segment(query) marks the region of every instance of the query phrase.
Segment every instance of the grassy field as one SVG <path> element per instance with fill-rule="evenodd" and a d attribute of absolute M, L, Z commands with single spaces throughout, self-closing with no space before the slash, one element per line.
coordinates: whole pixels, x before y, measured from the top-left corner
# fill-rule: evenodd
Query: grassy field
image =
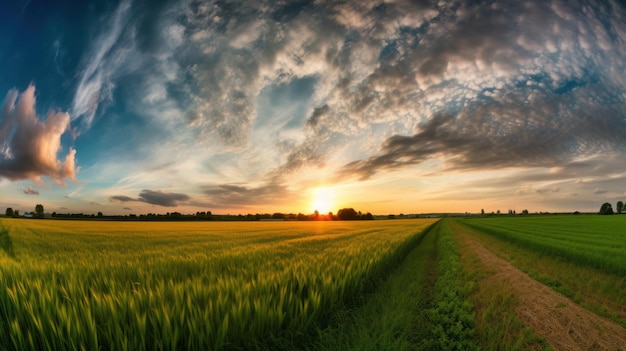
<path fill-rule="evenodd" d="M 516 243 L 534 251 L 573 262 L 582 266 L 593 267 L 605 272 L 621 275 L 626 274 L 626 216 L 549 216 L 545 217 L 509 217 L 466 220 L 465 223 L 485 233 L 494 235 L 505 240 Z"/>
<path fill-rule="evenodd" d="M 0 334 L 2 349 L 236 349 L 294 347 L 308 340 L 313 328 L 322 328 L 333 311 L 348 308 L 355 298 L 375 289 L 373 283 L 399 264 L 421 238 L 421 233 L 435 220 L 342 222 L 219 223 L 162 223 L 68 221 L 1 219 L 0 224 Z"/>
<path fill-rule="evenodd" d="M 577 303 L 598 314 L 612 319 L 626 328 L 626 248 L 626 216 L 542 216 L 540 217 L 512 217 L 468 219 L 459 222 L 459 232 L 465 226 L 485 246 L 537 280 L 568 297 Z"/>
<path fill-rule="evenodd" d="M 462 243 L 469 237 L 543 283 L 560 292 L 586 308 L 626 326 L 626 232 L 626 216 L 582 216 L 502 217 L 487 218 L 328 222 L 127 222 L 0 219 L 0 350 L 156 349 L 311 350 L 395 350 L 550 349 L 515 315 L 520 303 L 514 296 L 509 283 L 493 284 L 491 268 L 480 263 L 475 252 Z"/>

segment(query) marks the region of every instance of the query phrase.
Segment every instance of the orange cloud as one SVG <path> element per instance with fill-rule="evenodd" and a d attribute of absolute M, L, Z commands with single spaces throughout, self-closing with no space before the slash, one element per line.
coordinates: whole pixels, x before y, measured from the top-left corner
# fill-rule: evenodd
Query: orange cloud
<path fill-rule="evenodd" d="M 0 177 L 6 178 L 13 181 L 25 179 L 31 179 L 40 183 L 42 175 L 52 179 L 60 186 L 65 186 L 64 179 L 76 180 L 75 149 L 70 148 L 64 160 L 57 159 L 57 155 L 61 149 L 61 136 L 68 130 L 70 123 L 70 115 L 65 112 L 50 111 L 45 120 L 41 120 L 36 113 L 35 87 L 31 85 L 19 95 L 17 90 L 13 89 L 7 93 L 0 112 Z"/>

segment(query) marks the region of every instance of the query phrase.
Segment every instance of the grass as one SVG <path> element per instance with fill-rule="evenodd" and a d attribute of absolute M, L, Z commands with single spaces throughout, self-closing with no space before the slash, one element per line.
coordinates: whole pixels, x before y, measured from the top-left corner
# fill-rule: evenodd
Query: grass
<path fill-rule="evenodd" d="M 513 290 L 508 282 L 500 282 L 490 278 L 495 274 L 491 267 L 486 267 L 468 247 L 460 246 L 460 256 L 463 269 L 462 279 L 471 290 L 469 300 L 473 306 L 476 324 L 476 330 L 475 339 L 480 348 L 484 350 L 542 350 L 549 349 L 545 341 L 539 337 L 518 318 L 515 311 L 522 303 L 514 297 Z M 477 237 L 483 234 L 462 224 L 455 220 L 446 220 L 458 239 L 467 236 Z"/>
<path fill-rule="evenodd" d="M 399 264 L 415 244 L 416 237 L 435 220 L 302 223 L 161 223 L 64 221 L 4 219 L 0 221 L 12 243 L 14 257 L 0 251 L 0 349 L 249 349 L 302 347 L 316 328 L 323 328 L 332 312 L 349 306 L 355 298 L 376 289 L 374 283 Z"/>
<path fill-rule="evenodd" d="M 453 234 L 446 224 L 436 223 L 422 236 L 418 246 L 410 252 L 404 261 L 389 276 L 376 292 L 368 296 L 363 306 L 355 310 L 340 311 L 335 324 L 321 331 L 318 345 L 311 349 L 320 350 L 473 350 L 478 349 L 474 342 L 474 320 L 471 307 L 467 301 L 469 291 L 461 280 L 459 256 Z"/>
<path fill-rule="evenodd" d="M 471 234 L 478 238 L 483 245 L 535 279 L 568 297 L 578 304 L 602 316 L 609 318 L 626 327 L 626 271 L 618 269 L 626 259 L 626 234 L 622 229 L 626 223 L 626 216 L 560 216 L 556 217 L 538 217 L 475 219 L 466 220 L 462 222 L 476 229 Z"/>
<path fill-rule="evenodd" d="M 615 259 L 625 250 L 618 217 L 571 216 L 553 217 L 335 222 L 197 222 L 113 222 L 0 219 L 0 350 L 27 349 L 71 350 L 86 349 L 345 350 L 401 350 L 546 349 L 547 345 L 517 318 L 514 311 L 519 305 L 507 283 L 493 283 L 491 267 L 485 267 L 463 242 L 468 235 L 538 280 L 573 298 L 576 302 L 626 325 L 626 275 L 614 273 L 621 266 Z M 595 251 L 614 256 L 601 258 Z"/>
<path fill-rule="evenodd" d="M 572 262 L 584 267 L 592 267 L 604 272 L 620 275 L 626 275 L 626 216 L 547 216 L 545 217 L 509 217 L 466 220 L 464 223 L 483 232 L 520 245 L 526 248 L 540 253 Z"/>
<path fill-rule="evenodd" d="M 11 238 L 9 237 L 8 230 L 4 228 L 4 227 L 1 222 L 0 225 L 0 250 L 10 257 L 14 257 L 13 247 Z"/>

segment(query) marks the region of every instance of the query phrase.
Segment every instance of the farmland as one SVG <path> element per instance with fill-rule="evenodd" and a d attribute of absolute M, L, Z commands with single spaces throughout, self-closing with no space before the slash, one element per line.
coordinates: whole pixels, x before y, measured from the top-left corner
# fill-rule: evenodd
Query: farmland
<path fill-rule="evenodd" d="M 315 325 L 320 324 L 329 313 L 350 303 L 350 299 L 371 289 L 368 283 L 381 276 L 402 258 L 433 220 L 402 222 L 248 223 L 154 223 L 5 220 L 1 222 L 4 242 L 0 260 L 0 338 L 7 349 L 174 349 L 270 347 L 274 343 L 296 343 Z"/>
<path fill-rule="evenodd" d="M 462 221 L 463 225 L 457 232 L 469 229 L 473 237 L 477 238 L 487 248 L 509 261 L 532 277 L 599 315 L 609 318 L 626 327 L 626 248 L 626 216 L 549 216 L 545 217 L 472 219 Z"/>
<path fill-rule="evenodd" d="M 607 349 L 604 339 L 626 340 L 626 273 L 626 235 L 623 231 L 626 216 L 513 217 L 325 222 L 147 222 L 71 221 L 0 219 L 0 350 L 29 349 L 307 349 L 311 350 L 522 349 L 569 348 L 542 337 L 543 327 L 519 311 L 521 305 L 538 316 L 548 310 L 567 320 L 569 314 L 589 314 L 589 321 L 604 315 L 623 326 L 606 326 L 602 320 L 588 327 L 571 321 L 563 339 L 579 334 Z M 589 329 L 610 330 L 615 334 L 592 336 Z M 558 291 L 572 300 L 549 294 L 544 289 Z M 556 301 L 549 306 L 531 306 L 538 301 Z"/>

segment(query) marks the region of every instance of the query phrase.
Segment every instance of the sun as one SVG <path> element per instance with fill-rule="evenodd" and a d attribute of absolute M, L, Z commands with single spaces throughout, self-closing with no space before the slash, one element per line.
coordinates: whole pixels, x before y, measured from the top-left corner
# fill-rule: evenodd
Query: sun
<path fill-rule="evenodd" d="M 333 204 L 332 199 L 333 201 L 333 196 L 332 192 L 329 188 L 323 187 L 318 187 L 313 190 L 313 194 L 312 209 L 313 211 L 317 211 L 321 214 L 326 214 L 332 210 Z"/>

